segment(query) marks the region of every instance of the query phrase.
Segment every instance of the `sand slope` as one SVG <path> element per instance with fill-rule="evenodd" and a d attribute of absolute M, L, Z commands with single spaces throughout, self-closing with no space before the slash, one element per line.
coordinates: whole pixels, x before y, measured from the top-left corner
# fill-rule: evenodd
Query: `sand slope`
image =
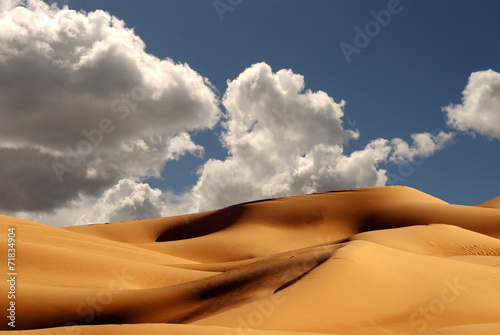
<path fill-rule="evenodd" d="M 58 228 L 0 215 L 0 227 L 5 233 L 9 227 L 16 227 L 17 257 L 16 334 L 330 334 L 500 334 L 500 239 L 500 210 L 495 199 L 473 207 L 452 205 L 417 190 L 405 187 L 375 187 L 268 200 L 237 205 L 215 211 L 174 217 L 74 227 Z M 0 299 L 3 311 L 9 306 L 6 293 Z M 9 335 L 13 329 L 3 322 L 0 329 Z M 8 292 L 6 281 L 2 281 L 1 292 Z M 0 261 L 6 263 L 6 252 L 1 252 Z M 1 235 L 2 245 L 6 243 L 6 233 Z"/>
<path fill-rule="evenodd" d="M 475 206 L 479 207 L 494 208 L 500 208 L 500 197 L 495 197 L 497 198 L 494 198 L 484 202 L 477 205 Z"/>

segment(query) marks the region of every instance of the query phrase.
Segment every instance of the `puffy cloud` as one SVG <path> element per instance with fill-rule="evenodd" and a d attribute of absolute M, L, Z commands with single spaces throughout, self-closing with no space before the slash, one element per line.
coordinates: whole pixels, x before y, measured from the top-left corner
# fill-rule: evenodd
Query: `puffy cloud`
<path fill-rule="evenodd" d="M 449 143 L 453 134 L 441 132 L 413 134 L 411 145 L 400 139 L 375 139 L 360 150 L 347 154 L 343 151 L 351 140 L 359 139 L 359 131 L 343 127 L 345 101 L 335 102 L 326 92 L 305 90 L 304 77 L 289 70 L 274 71 L 265 63 L 254 64 L 230 82 L 222 99 L 225 110 L 221 140 L 229 154 L 225 160 L 209 159 L 198 171 L 198 182 L 183 195 L 156 189 L 141 181 L 150 176 L 160 177 L 164 164 L 186 154 L 203 155 L 205 149 L 191 140 L 190 131 L 214 127 L 220 119 L 219 100 L 211 83 L 185 64 L 175 63 L 169 59 L 161 60 L 146 53 L 143 41 L 120 20 L 103 11 L 87 13 L 58 8 L 36 0 L 25 2 L 10 0 L 0 3 L 0 164 L 0 208 L 2 212 L 59 225 L 77 223 L 105 222 L 163 216 L 218 208 L 236 203 L 270 197 L 285 196 L 365 186 L 385 185 L 387 181 L 386 171 L 378 166 L 383 162 L 399 163 L 431 155 Z"/>
<path fill-rule="evenodd" d="M 398 163 L 409 161 L 413 161 L 417 157 L 423 157 L 425 158 L 444 148 L 451 140 L 456 135 L 452 132 L 447 133 L 438 129 L 435 134 L 427 133 L 428 132 L 413 134 L 411 136 L 413 143 L 410 147 L 408 143 L 399 138 L 392 139 L 390 144 L 393 149 L 393 151 L 389 159 L 391 162 Z"/>
<path fill-rule="evenodd" d="M 4 11 L 10 10 L 16 6 L 22 3 L 22 0 L 2 0 L 4 1 L 0 2 L 0 13 Z"/>
<path fill-rule="evenodd" d="M 55 157 L 36 148 L 25 147 L 23 148 L 0 148 L 0 186 L 2 190 L 0 197 L 0 206 L 10 211 L 50 211 L 55 208 L 61 207 L 61 204 L 69 203 L 68 194 L 74 195 L 70 190 L 64 188 L 69 184 L 79 192 L 90 194 L 97 193 L 107 182 L 106 172 L 102 172 L 98 175 L 88 178 L 84 169 L 76 169 L 73 173 L 69 173 L 64 183 L 58 183 L 51 165 Z M 77 193 L 73 198 L 79 197 Z"/>
<path fill-rule="evenodd" d="M 462 94 L 462 104 L 451 104 L 443 109 L 447 116 L 447 125 L 461 131 L 469 132 L 474 135 L 478 134 L 486 136 L 491 139 L 495 138 L 500 140 L 500 73 L 490 70 L 484 71 L 480 71 L 472 73 L 469 78 L 468 83 Z"/>
<path fill-rule="evenodd" d="M 304 78 L 290 70 L 281 70 L 274 73 L 266 63 L 254 64 L 229 83 L 222 102 L 228 113 L 222 140 L 231 155 L 225 160 L 209 160 L 199 171 L 199 180 L 191 192 L 193 204 L 190 211 L 207 210 L 249 200 L 326 191 L 335 189 L 385 185 L 387 181 L 385 170 L 377 168 L 379 164 L 388 161 L 398 163 L 412 160 L 416 157 L 427 157 L 444 147 L 453 135 L 442 132 L 437 134 L 421 133 L 412 135 L 413 142 L 411 146 L 401 139 L 386 140 L 378 139 L 372 141 L 363 149 L 345 156 L 343 147 L 352 139 L 358 139 L 358 132 L 344 128 L 342 120 L 345 101 L 336 102 L 324 92 L 304 91 Z"/>
<path fill-rule="evenodd" d="M 109 188 L 94 202 L 85 197 L 81 198 L 79 223 L 105 222 L 163 216 L 214 209 L 241 202 L 271 197 L 286 196 L 348 188 L 385 185 L 388 181 L 387 172 L 378 166 L 382 163 L 392 162 L 397 164 L 428 156 L 441 149 L 452 139 L 453 134 L 437 130 L 433 133 L 420 133 L 411 135 L 412 144 L 398 138 L 390 140 L 379 138 L 368 143 L 363 149 L 355 151 L 348 155 L 344 153 L 344 148 L 350 140 L 358 139 L 358 132 L 344 128 L 342 120 L 345 102 L 336 102 L 324 92 L 304 91 L 304 79 L 290 70 L 281 70 L 274 73 L 266 63 L 258 63 L 245 70 L 238 78 L 229 82 L 223 101 L 227 112 L 221 139 L 230 154 L 225 160 L 210 159 L 198 169 L 199 179 L 194 187 L 181 195 L 167 191 L 163 192 L 133 178 L 125 177 Z M 175 137 L 169 138 L 172 158 L 182 155 L 184 149 L 198 154 L 202 149 L 190 141 L 189 134 L 181 133 Z M 126 165 L 127 151 L 147 159 L 148 148 L 156 143 L 138 139 L 122 147 L 124 158 L 121 164 Z M 84 187 L 100 187 L 103 170 L 97 166 L 83 178 L 96 181 L 94 185 L 90 183 Z M 52 216 L 59 223 L 65 224 L 63 210 Z M 25 187 L 43 182 L 27 180 Z M 9 170 L 24 176 L 23 171 L 13 167 Z M 75 222 L 74 218 L 65 223 Z M 129 171 L 124 166 L 122 171 Z"/>
<path fill-rule="evenodd" d="M 162 190 L 151 188 L 148 184 L 137 182 L 131 179 L 122 179 L 116 185 L 105 191 L 93 207 L 91 212 L 80 217 L 77 224 L 81 224 L 99 222 L 112 222 L 148 218 L 161 217 L 164 204 L 161 198 Z"/>
<path fill-rule="evenodd" d="M 350 140 L 358 137 L 357 131 L 343 129 L 342 121 L 344 102 L 337 103 L 324 92 L 304 91 L 304 78 L 290 70 L 283 70 L 273 73 L 269 65 L 260 62 L 248 68 L 234 80 L 228 82 L 228 87 L 223 98 L 223 104 L 227 112 L 224 132 L 222 140 L 230 155 L 225 161 L 210 160 L 199 171 L 200 177 L 193 191 L 195 202 L 193 210 L 201 210 L 223 206 L 236 202 L 265 197 L 290 195 L 292 188 L 298 192 L 309 189 L 300 172 L 308 162 L 314 160 L 319 151 L 332 155 L 327 161 L 334 161 L 336 156 L 340 156 L 342 151 L 341 147 Z"/>
<path fill-rule="evenodd" d="M 185 64 L 175 63 L 170 59 L 161 60 L 145 52 L 145 46 L 141 39 L 120 20 L 103 11 L 87 13 L 49 6 L 42 1 L 31 0 L 26 2 L 14 1 L 2 2 L 0 9 L 0 144 L 0 188 L 10 190 L 0 194 L 0 209 L 14 211 L 20 208 L 30 211 L 57 209 L 82 196 L 98 196 L 121 178 L 159 176 L 165 163 L 187 153 L 203 155 L 203 148 L 192 141 L 188 132 L 193 130 L 214 127 L 219 117 L 218 99 L 209 81 Z"/>

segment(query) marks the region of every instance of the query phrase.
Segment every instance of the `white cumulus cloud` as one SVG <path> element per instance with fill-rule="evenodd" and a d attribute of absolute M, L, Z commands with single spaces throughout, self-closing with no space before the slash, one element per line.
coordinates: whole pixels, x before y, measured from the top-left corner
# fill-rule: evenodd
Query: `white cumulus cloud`
<path fill-rule="evenodd" d="M 271 197 L 287 196 L 347 188 L 384 185 L 388 182 L 387 172 L 379 166 L 385 163 L 402 163 L 429 156 L 448 145 L 454 134 L 442 132 L 413 134 L 411 144 L 401 139 L 374 139 L 361 149 L 348 154 L 345 148 L 360 137 L 358 129 L 347 129 L 343 122 L 345 101 L 334 101 L 326 92 L 306 90 L 304 77 L 287 68 L 274 72 L 267 63 L 254 64 L 230 81 L 221 102 L 210 81 L 186 65 L 147 54 L 142 40 L 122 21 L 103 11 L 86 13 L 48 5 L 39 0 L 19 1 L 9 0 L 0 4 L 0 161 L 0 208 L 2 212 L 57 225 L 140 219 L 213 209 L 237 203 Z M 222 125 L 221 143 L 229 153 L 223 160 L 209 158 L 198 170 L 198 180 L 192 188 L 181 194 L 155 188 L 143 181 L 150 177 L 160 177 L 164 165 L 187 154 L 204 155 L 204 148 L 193 141 L 190 134 L 199 129 L 210 129 L 216 125 Z M 489 72 L 479 79 L 472 76 L 464 97 L 463 105 L 449 106 L 450 123 L 471 129 L 467 119 L 451 115 L 483 113 L 489 121 L 494 122 L 498 84 L 494 73 Z M 490 90 L 477 88 L 477 82 L 486 83 Z M 482 100 L 477 109 L 470 101 Z M 219 109 L 220 102 L 224 106 L 225 115 Z"/>
<path fill-rule="evenodd" d="M 48 5 L 39 0 L 2 2 L 0 9 L 0 137 L 0 189 L 9 191 L 0 193 L 0 210 L 46 211 L 58 209 L 83 196 L 96 197 L 123 178 L 159 176 L 166 162 L 186 154 L 203 155 L 203 148 L 191 140 L 190 131 L 214 127 L 219 117 L 219 101 L 209 81 L 187 65 L 168 59 L 160 59 L 146 53 L 143 41 L 122 21 L 103 11 L 86 13 Z"/>
<path fill-rule="evenodd" d="M 393 150 L 389 159 L 391 162 L 398 163 L 409 161 L 413 161 L 417 157 L 421 157 L 425 158 L 431 156 L 435 152 L 441 150 L 448 144 L 455 134 L 452 132 L 437 131 L 435 135 L 427 132 L 412 134 L 411 136 L 413 143 L 410 147 L 407 142 L 399 138 L 392 139 L 390 145 L 392 146 Z"/>
<path fill-rule="evenodd" d="M 462 93 L 462 104 L 451 104 L 443 109 L 447 116 L 447 125 L 461 131 L 468 132 L 474 135 L 477 134 L 483 135 L 491 139 L 495 138 L 500 140 L 500 73 L 494 71 L 490 70 L 474 72 L 470 75 L 467 86 Z"/>
<path fill-rule="evenodd" d="M 392 162 L 397 164 L 407 162 L 419 157 L 427 157 L 440 150 L 452 139 L 452 134 L 441 131 L 413 134 L 411 145 L 399 138 L 390 140 L 379 138 L 368 143 L 363 149 L 355 151 L 348 155 L 343 150 L 350 140 L 356 140 L 359 135 L 357 130 L 344 129 L 343 120 L 345 101 L 336 102 L 324 92 L 314 92 L 304 89 L 304 78 L 290 70 L 280 70 L 274 73 L 267 63 L 257 63 L 246 69 L 235 79 L 228 82 L 228 87 L 223 98 L 223 104 L 227 112 L 223 123 L 224 129 L 221 139 L 229 154 L 225 160 L 209 159 L 198 171 L 199 177 L 195 186 L 183 194 L 149 192 L 149 202 L 134 201 L 135 214 L 142 213 L 144 218 L 149 214 L 169 215 L 214 209 L 242 202 L 273 197 L 287 196 L 349 188 L 384 185 L 388 182 L 387 171 L 378 167 L 382 163 Z M 126 206 L 114 205 L 114 201 L 130 203 L 120 184 L 125 182 L 127 193 L 136 188 L 144 189 L 145 185 L 127 180 L 114 187 L 98 200 L 98 205 L 79 222 L 107 222 L 117 218 L 135 217 Z M 108 194 L 119 194 L 116 198 Z"/>
<path fill-rule="evenodd" d="M 92 209 L 91 213 L 85 214 L 79 218 L 78 224 L 83 224 L 91 222 L 111 222 L 149 218 L 161 217 L 163 205 L 161 197 L 163 191 L 151 188 L 148 184 L 135 181 L 131 179 L 122 179 L 115 185 L 104 192 Z"/>
<path fill-rule="evenodd" d="M 421 133 L 412 135 L 413 141 L 411 145 L 400 139 L 387 140 L 377 139 L 370 142 L 364 149 L 345 155 L 344 148 L 350 140 L 356 140 L 359 135 L 357 130 L 344 129 L 343 120 L 345 101 L 336 102 L 324 92 L 304 91 L 304 78 L 290 70 L 279 70 L 275 74 L 267 63 L 259 63 L 248 68 L 234 80 L 229 82 L 222 102 L 228 113 L 222 140 L 231 155 L 225 160 L 209 160 L 199 171 L 199 179 L 191 194 L 193 204 L 189 211 L 207 210 L 249 200 L 326 191 L 335 189 L 385 185 L 387 181 L 385 170 L 378 168 L 379 163 L 391 161 L 398 163 L 412 160 L 416 157 L 428 157 L 445 146 L 451 138 L 452 134 L 441 132 L 437 134 Z"/>

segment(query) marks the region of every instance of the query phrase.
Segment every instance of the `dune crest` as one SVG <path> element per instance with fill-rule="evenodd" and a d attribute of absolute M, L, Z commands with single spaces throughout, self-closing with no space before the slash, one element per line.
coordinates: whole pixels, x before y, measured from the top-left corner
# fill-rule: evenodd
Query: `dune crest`
<path fill-rule="evenodd" d="M 500 293 L 500 209 L 495 207 L 500 197 L 475 206 L 452 205 L 412 188 L 393 186 L 365 188 L 259 201 L 236 205 L 214 211 L 173 217 L 59 228 L 1 215 L 0 222 L 3 231 L 15 226 L 17 279 L 15 334 L 254 334 L 258 335 L 299 334 L 398 334 L 498 334 L 500 330 L 498 307 Z M 14 329 L 4 322 L 0 327 L 6 334 L 14 334 Z M 1 299 L 3 307 L 10 304 L 5 294 Z M 9 291 L 4 280 L 1 291 Z M 2 234 L 3 245 L 8 235 Z M 7 262 L 4 252 L 2 262 Z"/>
<path fill-rule="evenodd" d="M 500 197 L 496 197 L 494 198 L 476 205 L 476 207 L 494 208 L 500 208 Z"/>

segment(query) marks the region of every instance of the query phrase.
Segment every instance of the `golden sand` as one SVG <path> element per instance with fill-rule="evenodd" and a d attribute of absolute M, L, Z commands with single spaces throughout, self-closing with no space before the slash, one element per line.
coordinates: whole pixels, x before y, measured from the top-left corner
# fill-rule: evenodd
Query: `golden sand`
<path fill-rule="evenodd" d="M 0 299 L 4 316 L 0 328 L 5 334 L 83 334 L 221 334 L 261 335 L 336 334 L 398 335 L 421 334 L 500 334 L 500 197 L 475 206 L 452 205 L 412 188 L 392 186 L 357 189 L 261 201 L 237 205 L 215 211 L 173 217 L 60 228 L 0 215 L 2 251 L 0 257 L 5 278 L 9 279 L 7 265 L 8 228 L 15 228 L 16 241 L 15 280 L 15 299 L 8 299 L 9 282 L 2 280 Z M 8 309 L 11 301 L 15 301 L 15 328 L 9 326 Z"/>

